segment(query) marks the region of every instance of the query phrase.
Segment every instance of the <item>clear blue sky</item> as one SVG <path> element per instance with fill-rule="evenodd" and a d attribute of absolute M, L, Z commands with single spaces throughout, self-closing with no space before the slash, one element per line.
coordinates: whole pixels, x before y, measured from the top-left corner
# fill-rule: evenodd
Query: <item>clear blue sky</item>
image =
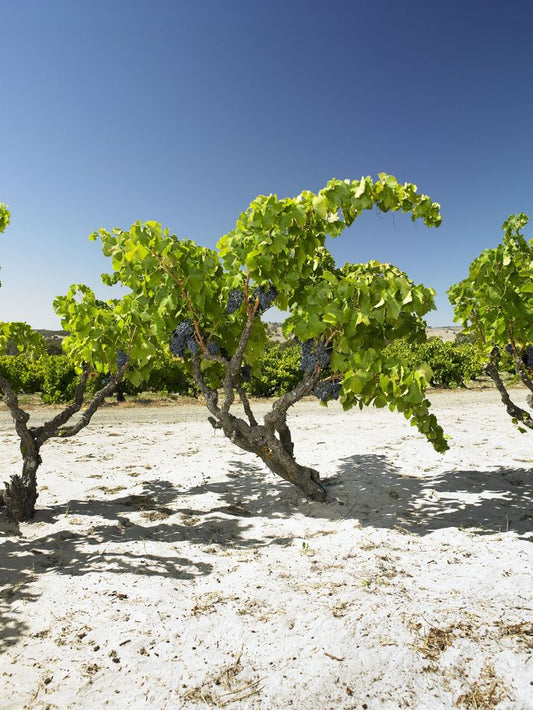
<path fill-rule="evenodd" d="M 98 276 L 108 268 L 98 246 L 86 238 L 97 227 L 129 226 L 135 220 L 157 219 L 177 234 L 212 247 L 259 192 L 293 197 L 303 189 L 319 190 L 330 178 L 356 178 L 384 171 L 415 184 L 442 205 L 443 225 L 436 231 L 412 224 L 408 217 L 368 213 L 331 245 L 338 263 L 378 259 L 396 264 L 416 280 L 436 289 L 438 310 L 428 317 L 429 325 L 450 325 L 453 316 L 444 291 L 467 273 L 468 264 L 484 248 L 497 245 L 505 217 L 521 210 L 533 216 L 533 4 L 528 0 L 425 1 L 287 0 L 0 0 L 2 35 L 0 46 L 0 201 L 10 204 L 12 224 L 0 239 L 0 320 L 25 320 L 38 329 L 60 326 L 50 303 L 73 282 L 87 283 L 104 295 Z"/>

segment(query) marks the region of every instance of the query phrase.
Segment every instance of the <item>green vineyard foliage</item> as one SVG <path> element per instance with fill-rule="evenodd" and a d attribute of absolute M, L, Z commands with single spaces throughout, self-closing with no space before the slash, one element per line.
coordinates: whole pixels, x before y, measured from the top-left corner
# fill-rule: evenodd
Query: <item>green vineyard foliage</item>
<path fill-rule="evenodd" d="M 427 364 L 431 370 L 430 384 L 434 387 L 445 388 L 463 387 L 480 375 L 482 371 L 474 343 L 444 342 L 436 337 L 424 343 L 410 343 L 404 339 L 397 340 L 384 350 L 387 355 L 401 358 L 413 370 Z M 33 360 L 21 355 L 5 355 L 0 358 L 0 373 L 9 380 L 17 393 L 40 394 L 44 404 L 59 404 L 72 400 L 78 379 L 77 371 L 66 355 L 47 355 Z M 264 352 L 245 388 L 250 395 L 256 397 L 276 397 L 292 390 L 301 378 L 300 361 L 300 347 L 295 342 L 276 343 Z M 198 392 L 184 363 L 161 353 L 152 364 L 148 378 L 137 385 L 125 381 L 122 392 L 133 397 L 143 392 L 189 396 L 197 396 Z M 92 377 L 87 388 L 87 394 L 91 395 L 103 385 L 106 375 L 101 373 Z M 505 359 L 508 371 L 513 373 L 514 367 L 509 355 Z"/>
<path fill-rule="evenodd" d="M 79 380 L 79 374 L 69 358 L 65 355 L 46 355 L 36 359 L 30 359 L 23 355 L 0 355 L 0 374 L 8 380 L 16 394 L 40 394 L 43 404 L 62 404 L 72 400 Z M 145 391 L 186 396 L 195 396 L 197 392 L 182 363 L 178 362 L 173 358 L 161 356 L 154 363 L 148 379 L 135 386 L 130 382 L 125 382 L 122 389 L 124 393 L 133 396 Z M 86 389 L 87 396 L 91 396 L 103 386 L 108 375 L 101 373 L 94 373 L 90 380 Z"/>

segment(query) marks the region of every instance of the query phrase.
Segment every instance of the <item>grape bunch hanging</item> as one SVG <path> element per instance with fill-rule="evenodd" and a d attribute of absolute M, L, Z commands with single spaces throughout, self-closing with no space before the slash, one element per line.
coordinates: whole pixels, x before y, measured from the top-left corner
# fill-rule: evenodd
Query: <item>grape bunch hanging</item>
<path fill-rule="evenodd" d="M 184 357 L 188 350 L 191 354 L 195 354 L 199 351 L 200 346 L 195 336 L 195 330 L 191 320 L 185 320 L 179 324 L 172 334 L 170 342 L 170 350 L 173 355 L 177 357 Z M 200 332 L 202 339 L 206 345 L 207 353 L 214 356 L 220 355 L 221 351 L 219 345 L 204 332 Z"/>
<path fill-rule="evenodd" d="M 119 349 L 116 356 L 116 361 L 117 369 L 121 368 L 129 362 L 129 358 L 128 356 L 123 350 Z"/>
<path fill-rule="evenodd" d="M 258 308 L 258 312 L 263 313 L 271 307 L 277 296 L 277 291 L 275 287 L 271 286 L 267 288 L 263 286 L 258 286 L 252 290 L 250 303 L 253 304 L 259 299 Z M 235 313 L 241 306 L 245 299 L 245 295 L 243 291 L 239 290 L 234 290 L 228 293 L 226 308 L 226 313 L 229 314 Z"/>
<path fill-rule="evenodd" d="M 258 312 L 263 313 L 271 307 L 275 300 L 277 295 L 277 289 L 273 286 L 266 288 L 262 286 L 258 286 L 253 290 L 252 295 L 252 302 L 259 300 Z"/>
<path fill-rule="evenodd" d="M 525 365 L 529 370 L 533 370 L 533 345 L 528 345 L 522 353 L 522 359 Z"/>
<path fill-rule="evenodd" d="M 198 346 L 194 338 L 194 327 L 191 320 L 186 320 L 178 324 L 177 328 L 173 331 L 170 342 L 170 350 L 173 355 L 177 357 L 184 357 L 187 350 L 195 353 Z"/>
<path fill-rule="evenodd" d="M 301 343 L 301 360 L 300 369 L 306 372 L 314 371 L 316 367 L 326 368 L 330 364 L 331 356 L 331 346 L 326 346 L 324 341 L 312 339 L 309 339 Z"/>
<path fill-rule="evenodd" d="M 530 370 L 533 370 L 533 346 L 530 344 L 525 347 L 520 354 L 521 359 L 525 367 Z M 508 344 L 505 348 L 508 353 L 512 356 L 513 354 L 513 349 L 511 344 Z"/>
<path fill-rule="evenodd" d="M 244 293 L 239 290 L 232 290 L 228 295 L 226 310 L 226 314 L 231 314 L 235 312 L 239 309 L 242 304 L 244 300 Z"/>
<path fill-rule="evenodd" d="M 332 399 L 337 400 L 339 396 L 341 389 L 341 383 L 337 381 L 331 380 L 326 380 L 326 381 L 318 383 L 316 387 L 314 388 L 313 393 L 318 399 L 325 402 Z"/>
<path fill-rule="evenodd" d="M 240 372 L 242 381 L 245 382 L 250 382 L 251 380 L 252 369 L 250 365 L 248 364 L 247 364 L 242 367 Z"/>

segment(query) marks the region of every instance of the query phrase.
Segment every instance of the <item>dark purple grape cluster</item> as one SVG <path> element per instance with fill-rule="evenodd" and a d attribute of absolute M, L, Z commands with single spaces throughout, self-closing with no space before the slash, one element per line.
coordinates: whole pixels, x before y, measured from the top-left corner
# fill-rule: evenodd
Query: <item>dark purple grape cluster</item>
<path fill-rule="evenodd" d="M 274 302 L 277 296 L 277 289 L 273 286 L 268 287 L 268 289 L 262 286 L 258 286 L 253 290 L 252 297 L 253 301 L 259 298 L 259 312 L 263 312 L 270 308 Z"/>
<path fill-rule="evenodd" d="M 301 360 L 300 369 L 306 372 L 312 371 L 318 366 L 325 368 L 330 364 L 331 356 L 331 346 L 327 346 L 323 341 L 317 341 L 313 339 L 309 339 L 301 343 Z"/>
<path fill-rule="evenodd" d="M 250 382 L 251 378 L 251 374 L 252 370 L 251 366 L 247 364 L 248 365 L 244 365 L 241 369 L 241 378 L 243 382 Z"/>
<path fill-rule="evenodd" d="M 208 339 L 210 340 L 207 340 L 207 351 L 210 355 L 217 356 L 221 354 L 220 348 L 218 344 L 214 341 L 212 339 Z M 203 335 L 204 341 L 205 343 L 206 341 L 206 336 Z"/>
<path fill-rule="evenodd" d="M 533 345 L 527 345 L 522 352 L 522 360 L 524 364 L 529 370 L 533 370 Z"/>
<path fill-rule="evenodd" d="M 200 332 L 201 338 L 207 350 L 207 353 L 211 355 L 217 356 L 221 354 L 221 350 L 217 342 L 211 339 L 211 336 L 202 329 Z M 196 354 L 200 350 L 200 346 L 193 334 L 193 336 L 187 341 L 187 347 L 192 354 Z"/>
<path fill-rule="evenodd" d="M 188 349 L 191 354 L 195 354 L 199 351 L 200 347 L 200 346 L 194 336 L 187 340 L 186 349 Z"/>
<path fill-rule="evenodd" d="M 313 394 L 319 399 L 324 402 L 332 399 L 337 400 L 339 396 L 341 389 L 341 383 L 337 381 L 328 380 L 323 382 L 318 383 L 314 390 L 313 389 Z"/>
<path fill-rule="evenodd" d="M 226 310 L 226 314 L 231 314 L 238 310 L 242 304 L 244 300 L 244 293 L 239 290 L 232 290 L 228 295 Z"/>
<path fill-rule="evenodd" d="M 525 346 L 520 355 L 523 363 L 528 370 L 533 370 L 533 347 L 530 343 L 530 345 Z M 512 356 L 513 354 L 513 349 L 511 344 L 507 344 L 505 348 L 508 353 Z"/>
<path fill-rule="evenodd" d="M 122 350 L 120 348 L 117 352 L 116 359 L 116 364 L 118 369 L 122 368 L 123 366 L 129 362 L 129 358 L 128 355 Z"/>
<path fill-rule="evenodd" d="M 170 349 L 172 354 L 177 357 L 184 357 L 187 350 L 193 355 L 199 352 L 200 346 L 195 336 L 195 330 L 191 320 L 187 320 L 180 323 L 177 328 L 173 331 L 170 342 Z M 202 330 L 201 335 L 209 354 L 216 356 L 222 354 L 219 345 L 204 332 Z"/>
<path fill-rule="evenodd" d="M 170 342 L 170 350 L 173 355 L 177 357 L 183 357 L 187 349 L 197 348 L 198 346 L 194 338 L 194 326 L 190 320 L 185 320 L 179 324 L 172 334 Z"/>

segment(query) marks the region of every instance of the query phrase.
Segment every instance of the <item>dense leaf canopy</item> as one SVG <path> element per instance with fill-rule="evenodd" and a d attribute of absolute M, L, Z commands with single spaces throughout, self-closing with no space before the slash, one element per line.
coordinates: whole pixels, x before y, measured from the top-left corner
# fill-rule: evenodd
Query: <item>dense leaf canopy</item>
<path fill-rule="evenodd" d="M 383 211 L 402 211 L 430 226 L 439 226 L 441 219 L 439 205 L 408 183 L 402 185 L 393 177 L 382 173 L 375 182 L 369 177 L 351 181 L 332 180 L 316 194 L 306 191 L 294 198 L 279 199 L 276 195 L 258 196 L 238 219 L 234 230 L 223 236 L 214 250 L 174 236 L 156 222 L 135 223 L 128 229 L 100 230 L 91 237 L 102 241 L 104 255 L 111 258 L 112 272 L 102 277 L 108 285 L 120 283 L 131 290 L 120 306 L 122 315 L 127 317 L 120 335 L 112 335 L 142 371 L 159 348 L 167 348 L 176 327 L 187 320 L 192 326 L 195 356 L 200 358 L 202 375 L 211 388 L 238 389 L 241 366 L 255 368 L 268 343 L 265 324 L 261 321 L 264 294 L 275 297 L 274 305 L 289 313 L 284 328 L 287 336 L 322 342 L 331 353 L 330 366 L 317 373 L 316 379 L 341 382 L 340 399 L 344 408 L 372 404 L 402 411 L 441 452 L 447 448 L 443 434 L 429 408 L 425 393 L 430 373 L 426 367 L 410 370 L 399 356 L 383 356 L 384 345 L 405 335 L 414 340 L 425 338 L 424 315 L 434 307 L 434 291 L 421 285 L 416 285 L 396 267 L 374 261 L 337 267 L 326 245 L 327 237 L 338 237 L 363 211 L 376 207 Z M 86 305 L 86 334 L 83 355 L 99 368 L 98 358 L 105 359 L 103 349 L 90 352 L 102 325 L 94 320 L 94 295 L 77 287 L 77 294 Z M 83 310 L 73 292 L 55 304 L 63 318 L 71 307 L 79 319 Z M 228 297 L 238 291 L 242 296 L 239 307 L 228 308 Z"/>
<path fill-rule="evenodd" d="M 502 356 L 507 352 L 511 355 L 518 374 L 524 385 L 533 393 L 533 243 L 533 239 L 527 240 L 522 231 L 529 219 L 526 214 L 511 215 L 503 225 L 504 239 L 496 248 L 483 251 L 470 265 L 468 277 L 450 288 L 448 294 L 458 320 L 462 322 L 465 334 L 473 334 L 479 359 L 485 371 L 494 381 L 509 415 L 522 431 L 526 431 L 521 424 L 533 431 L 533 418 L 530 411 L 522 408 L 513 401 L 501 377 Z M 527 397 L 529 407 L 533 407 L 533 394 Z"/>
<path fill-rule="evenodd" d="M 484 250 L 470 265 L 468 276 L 447 291 L 458 321 L 462 323 L 465 333 L 474 333 L 481 355 L 487 359 L 495 345 L 503 349 L 510 343 L 515 353 L 520 353 L 533 339 L 533 239 L 527 240 L 522 231 L 529 220 L 526 214 L 511 215 L 503 225 L 503 240 L 496 248 Z"/>
<path fill-rule="evenodd" d="M 69 334 L 63 341 L 63 350 L 78 367 L 80 371 L 86 363 L 93 371 L 103 373 L 116 373 L 122 360 L 126 357 L 131 363 L 126 372 L 129 380 L 134 384 L 139 384 L 155 350 L 143 337 L 134 311 L 131 307 L 132 298 L 127 293 L 122 299 L 98 300 L 92 290 L 83 284 L 72 285 L 66 295 L 56 297 L 54 304 L 55 311 L 60 316 L 62 326 Z"/>
<path fill-rule="evenodd" d="M 32 358 L 36 358 L 42 356 L 46 351 L 46 342 L 43 336 L 36 332 L 27 324 L 23 322 L 0 322 L 0 355 L 8 354 L 13 355 L 22 354 Z"/>

